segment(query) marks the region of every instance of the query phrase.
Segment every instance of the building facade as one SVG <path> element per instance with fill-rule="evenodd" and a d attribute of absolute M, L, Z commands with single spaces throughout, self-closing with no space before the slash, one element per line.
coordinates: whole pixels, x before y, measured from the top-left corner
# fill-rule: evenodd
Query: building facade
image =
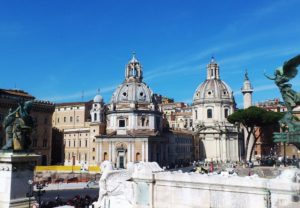
<path fill-rule="evenodd" d="M 207 67 L 207 73 L 206 80 L 198 86 L 194 94 L 193 101 L 193 109 L 192 113 L 194 130 L 196 135 L 196 139 L 195 144 L 200 145 L 194 148 L 199 149 L 198 155 L 196 155 L 196 158 L 203 159 L 210 161 L 212 160 L 225 161 L 229 160 L 234 161 L 238 161 L 240 158 L 240 146 L 238 138 L 238 129 L 227 121 L 227 117 L 234 112 L 236 106 L 232 91 L 226 83 L 220 79 L 219 66 L 213 57 Z"/>
<path fill-rule="evenodd" d="M 20 102 L 32 100 L 33 102 L 33 107 L 30 113 L 33 119 L 35 127 L 32 132 L 31 137 L 32 141 L 31 142 L 31 149 L 37 154 L 41 155 L 40 159 L 39 164 L 44 165 L 50 165 L 52 156 L 51 148 L 52 144 L 52 116 L 54 109 L 54 104 L 47 101 L 43 101 L 35 100 L 35 97 L 22 90 L 0 89 L 0 122 L 2 123 L 5 117 L 8 113 L 10 109 L 14 109 L 18 107 L 18 103 Z M 0 144 L 2 145 L 5 141 L 5 132 L 1 124 L 0 133 Z"/>
<path fill-rule="evenodd" d="M 53 115 L 53 126 L 62 133 L 64 144 L 63 156 L 65 165 L 76 165 L 80 166 L 85 165 L 91 165 L 91 166 L 99 164 L 96 158 L 96 147 L 95 136 L 101 134 L 105 128 L 103 125 L 104 121 L 104 104 L 103 99 L 98 93 L 93 100 L 86 102 L 80 102 L 60 103 L 56 105 L 55 111 Z"/>
<path fill-rule="evenodd" d="M 112 161 L 117 168 L 124 168 L 128 162 L 149 161 L 156 161 L 162 165 L 167 162 L 167 139 L 162 136 L 162 114 L 159 110 L 158 104 L 152 91 L 143 81 L 143 70 L 141 65 L 134 55 L 131 60 L 130 60 L 125 69 L 125 79 L 123 83 L 119 85 L 113 94 L 110 102 L 107 106 L 106 119 L 106 134 L 102 135 L 96 136 L 97 148 L 96 147 L 98 159 L 99 162 L 106 160 Z"/>

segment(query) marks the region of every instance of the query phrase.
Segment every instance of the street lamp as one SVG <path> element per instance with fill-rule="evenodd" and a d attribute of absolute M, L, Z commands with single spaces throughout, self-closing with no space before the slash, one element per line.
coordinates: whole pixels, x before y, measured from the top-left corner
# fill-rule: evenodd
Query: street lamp
<path fill-rule="evenodd" d="M 28 180 L 29 188 L 29 190 L 27 194 L 26 192 L 26 197 L 28 197 L 29 208 L 31 207 L 31 197 L 33 197 L 33 184 L 32 186 L 33 182 L 32 180 Z"/>
<path fill-rule="evenodd" d="M 36 192 L 37 194 L 39 207 L 41 207 L 41 197 L 45 192 L 45 190 L 41 190 L 46 186 L 43 184 L 40 183 L 36 184 L 36 187 L 37 191 Z"/>

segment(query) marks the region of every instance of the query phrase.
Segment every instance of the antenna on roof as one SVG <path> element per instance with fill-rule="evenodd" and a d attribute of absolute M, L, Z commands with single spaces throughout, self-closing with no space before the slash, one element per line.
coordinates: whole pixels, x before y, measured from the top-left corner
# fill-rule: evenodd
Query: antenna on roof
<path fill-rule="evenodd" d="M 84 100 L 84 90 L 82 90 L 82 92 L 81 99 L 83 103 Z"/>

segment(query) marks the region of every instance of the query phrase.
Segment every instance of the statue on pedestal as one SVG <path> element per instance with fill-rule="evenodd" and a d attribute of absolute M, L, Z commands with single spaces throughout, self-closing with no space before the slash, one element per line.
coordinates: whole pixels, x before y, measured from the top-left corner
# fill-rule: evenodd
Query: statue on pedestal
<path fill-rule="evenodd" d="M 31 143 L 30 138 L 30 134 L 33 127 L 33 120 L 30 114 L 31 108 L 32 110 L 33 101 L 25 101 L 27 102 L 22 102 L 18 104 L 18 106 L 14 111 L 10 108 L 9 113 L 5 118 L 3 124 L 6 134 L 6 141 L 5 145 L 1 148 L 1 150 L 24 151 L 28 150 Z"/>
<path fill-rule="evenodd" d="M 289 132 L 289 138 L 294 134 L 300 133 L 300 123 L 299 119 L 295 118 L 293 115 L 293 109 L 300 105 L 300 93 L 299 93 L 292 89 L 292 85 L 288 82 L 296 76 L 298 72 L 297 68 L 300 64 L 300 55 L 298 55 L 293 58 L 287 61 L 280 67 L 275 70 L 273 78 L 264 74 L 268 79 L 273 80 L 278 87 L 281 93 L 283 100 L 288 111 L 285 114 L 283 118 L 279 121 L 281 128 L 285 131 Z M 283 138 L 283 133 L 276 133 L 275 131 L 274 136 L 276 142 L 277 138 Z M 298 138 L 294 141 L 300 142 Z M 277 141 L 283 141 L 282 139 Z"/>

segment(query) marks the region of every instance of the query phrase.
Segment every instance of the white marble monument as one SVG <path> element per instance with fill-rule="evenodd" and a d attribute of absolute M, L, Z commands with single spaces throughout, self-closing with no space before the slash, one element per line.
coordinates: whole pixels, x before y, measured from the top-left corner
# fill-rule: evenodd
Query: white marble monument
<path fill-rule="evenodd" d="M 292 169 L 284 170 L 281 175 L 273 179 L 261 178 L 256 175 L 243 177 L 223 172 L 222 174 L 212 173 L 207 174 L 191 173 L 183 173 L 180 171 L 170 172 L 164 171 L 154 162 L 143 162 L 129 165 L 129 170 L 113 170 L 112 166 L 103 167 L 104 172 L 100 180 L 100 191 L 98 203 L 94 203 L 94 207 L 99 208 L 154 208 L 246 208 L 287 208 L 300 207 L 300 169 Z"/>
<path fill-rule="evenodd" d="M 23 152 L 21 153 L 4 151 L 0 151 L 0 208 L 23 208 L 29 206 L 29 198 L 25 197 L 29 190 L 29 186 L 28 181 L 33 179 L 33 173 L 34 167 L 36 163 L 40 156 L 32 153 L 27 153 Z"/>

